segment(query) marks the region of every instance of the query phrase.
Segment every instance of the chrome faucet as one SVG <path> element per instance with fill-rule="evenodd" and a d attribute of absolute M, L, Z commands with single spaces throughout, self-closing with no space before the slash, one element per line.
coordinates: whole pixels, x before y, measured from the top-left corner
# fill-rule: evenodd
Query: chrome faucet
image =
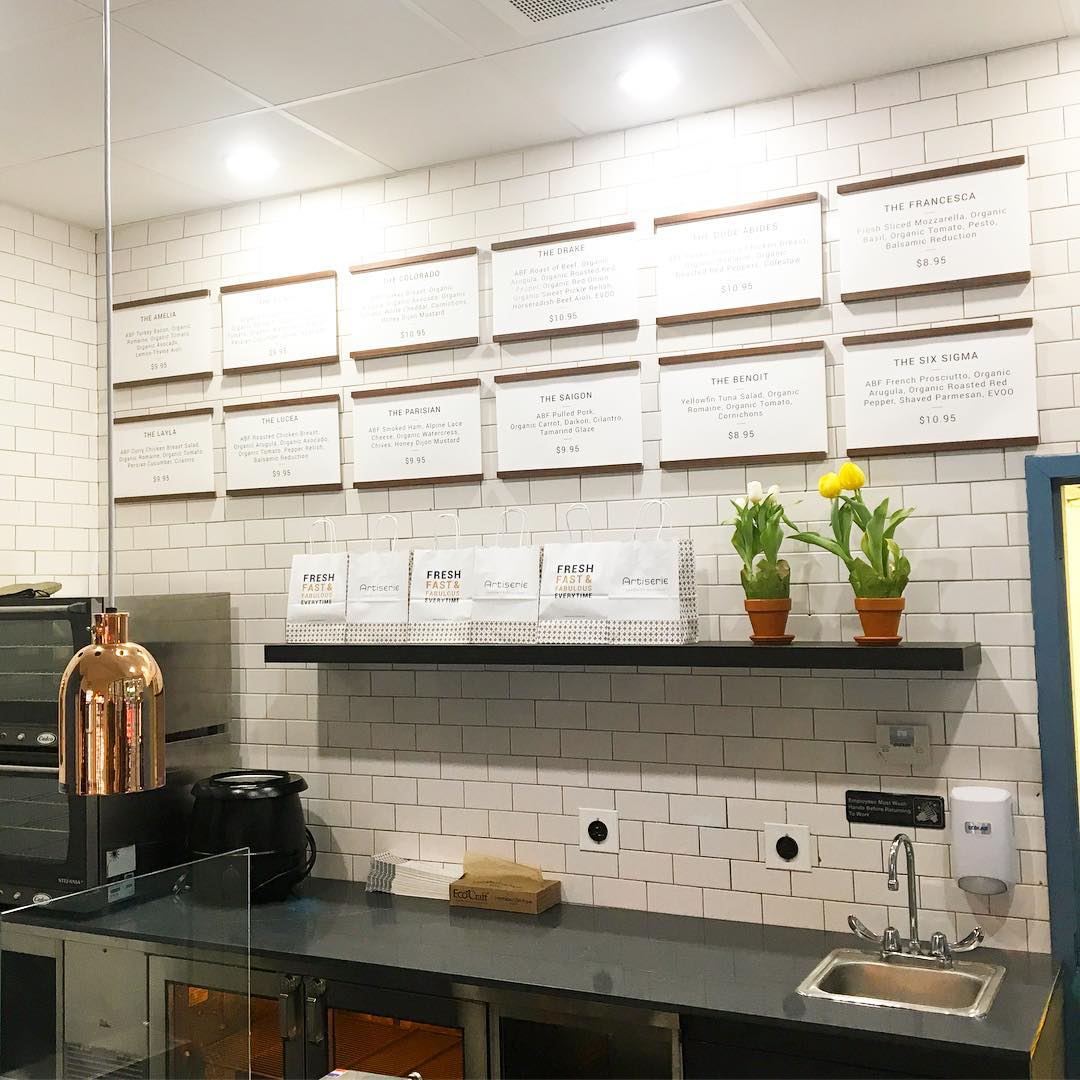
<path fill-rule="evenodd" d="M 910 934 L 906 946 L 906 951 L 912 955 L 923 955 L 923 949 L 919 934 L 917 888 L 914 847 L 909 837 L 904 833 L 900 833 L 893 839 L 890 850 L 888 864 L 888 879 L 887 883 L 889 891 L 899 891 L 899 882 L 897 868 L 897 858 L 901 844 L 905 849 L 908 895 L 908 909 Z"/>

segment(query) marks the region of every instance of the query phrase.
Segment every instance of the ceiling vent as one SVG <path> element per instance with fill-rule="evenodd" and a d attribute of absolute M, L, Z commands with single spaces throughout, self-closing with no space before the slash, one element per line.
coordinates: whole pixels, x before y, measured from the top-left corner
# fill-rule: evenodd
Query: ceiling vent
<path fill-rule="evenodd" d="M 617 2 L 617 0 L 509 0 L 510 4 L 533 23 L 541 23 L 565 16 L 596 9 L 603 9 Z"/>

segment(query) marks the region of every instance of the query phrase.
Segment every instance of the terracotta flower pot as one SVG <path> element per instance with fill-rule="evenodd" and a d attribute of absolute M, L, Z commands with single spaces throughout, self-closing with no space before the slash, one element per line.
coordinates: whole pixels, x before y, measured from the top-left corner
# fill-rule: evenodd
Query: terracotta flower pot
<path fill-rule="evenodd" d="M 753 632 L 749 639 L 756 644 L 767 645 L 788 644 L 794 640 L 794 635 L 785 633 L 791 602 L 790 598 L 778 598 L 774 599 L 744 599 L 745 609 L 750 619 Z"/>
<path fill-rule="evenodd" d="M 857 644 L 871 646 L 889 646 L 898 645 L 902 639 L 898 633 L 900 619 L 905 604 L 904 597 L 868 598 L 855 597 L 855 606 L 862 624 L 863 634 L 853 637 Z"/>

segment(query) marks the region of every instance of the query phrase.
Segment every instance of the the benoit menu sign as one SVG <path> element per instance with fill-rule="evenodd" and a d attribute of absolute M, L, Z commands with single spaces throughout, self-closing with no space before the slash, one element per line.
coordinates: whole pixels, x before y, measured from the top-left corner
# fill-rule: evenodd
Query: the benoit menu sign
<path fill-rule="evenodd" d="M 214 467 L 213 414 L 211 407 L 118 418 L 114 421 L 113 446 L 115 501 L 202 496 L 212 497 L 215 493 Z"/>
<path fill-rule="evenodd" d="M 119 388 L 156 384 L 189 378 L 210 377 L 210 292 L 206 289 L 122 303 L 113 306 L 113 386 Z"/>

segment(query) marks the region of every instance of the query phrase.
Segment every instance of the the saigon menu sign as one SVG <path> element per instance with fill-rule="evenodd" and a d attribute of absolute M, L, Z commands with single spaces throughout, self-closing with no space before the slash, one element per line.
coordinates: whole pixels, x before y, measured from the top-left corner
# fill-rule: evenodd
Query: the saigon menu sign
<path fill-rule="evenodd" d="M 210 292 L 205 289 L 120 303 L 113 306 L 113 387 L 123 388 L 164 383 L 193 378 L 209 378 L 212 374 L 210 363 Z"/>
<path fill-rule="evenodd" d="M 844 338 L 844 403 L 848 454 L 877 454 L 946 449 L 1030 445 L 1038 441 L 1035 345 L 1032 319 L 1022 318 Z"/>
<path fill-rule="evenodd" d="M 118 502 L 161 498 L 210 497 L 215 496 L 213 419 L 212 407 L 123 417 L 113 420 L 114 499 Z"/>
<path fill-rule="evenodd" d="M 1029 213 L 1025 157 L 1015 156 L 838 185 L 841 299 L 846 302 L 1027 282 L 1031 276 Z"/>

